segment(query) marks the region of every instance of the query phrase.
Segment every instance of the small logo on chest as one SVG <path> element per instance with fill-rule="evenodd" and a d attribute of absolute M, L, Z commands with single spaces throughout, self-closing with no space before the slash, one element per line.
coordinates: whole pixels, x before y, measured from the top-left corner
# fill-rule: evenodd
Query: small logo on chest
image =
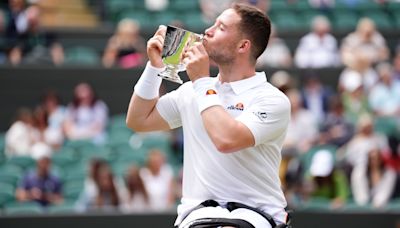
<path fill-rule="evenodd" d="M 235 110 L 242 111 L 244 110 L 244 106 L 243 103 L 238 103 L 234 106 L 235 105 L 231 105 L 226 108 L 229 110 Z"/>

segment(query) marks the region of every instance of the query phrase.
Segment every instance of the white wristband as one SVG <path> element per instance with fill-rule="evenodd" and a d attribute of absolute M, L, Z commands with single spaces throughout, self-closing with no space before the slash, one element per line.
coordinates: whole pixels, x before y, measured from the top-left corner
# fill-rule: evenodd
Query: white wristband
<path fill-rule="evenodd" d="M 157 75 L 165 69 L 163 68 L 158 68 L 151 66 L 150 62 L 148 62 L 140 78 L 134 87 L 134 93 L 138 96 L 142 98 L 147 100 L 151 100 L 157 98 L 159 95 L 159 90 L 162 80 L 163 79 Z"/>
<path fill-rule="evenodd" d="M 194 83 L 193 81 L 193 87 L 196 94 L 196 97 L 200 113 L 206 109 L 213 106 L 220 105 L 221 105 L 221 102 L 218 95 L 217 91 L 215 87 L 215 82 L 212 78 L 208 77 L 204 77 L 204 78 L 197 79 Z"/>

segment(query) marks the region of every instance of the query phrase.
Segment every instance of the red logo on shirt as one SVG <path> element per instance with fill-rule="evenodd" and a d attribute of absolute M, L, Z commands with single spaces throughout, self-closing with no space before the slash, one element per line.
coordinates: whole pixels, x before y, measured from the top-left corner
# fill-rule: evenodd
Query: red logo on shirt
<path fill-rule="evenodd" d="M 244 106 L 243 103 L 237 103 L 235 107 L 235 109 L 243 111 L 244 110 Z"/>
<path fill-rule="evenodd" d="M 218 93 L 215 91 L 216 90 L 210 89 L 206 91 L 206 95 L 213 95 Z"/>
<path fill-rule="evenodd" d="M 242 103 L 237 103 L 235 106 L 231 105 L 227 107 L 227 109 L 232 110 L 236 110 L 243 111 L 244 109 L 244 104 Z"/>

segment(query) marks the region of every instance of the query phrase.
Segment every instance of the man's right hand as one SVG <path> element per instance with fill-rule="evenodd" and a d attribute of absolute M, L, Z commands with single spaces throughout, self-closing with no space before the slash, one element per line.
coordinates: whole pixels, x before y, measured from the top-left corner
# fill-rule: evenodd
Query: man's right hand
<path fill-rule="evenodd" d="M 150 62 L 153 67 L 161 68 L 165 66 L 164 65 L 162 61 L 162 53 L 165 36 L 167 27 L 163 25 L 160 25 L 158 29 L 152 38 L 149 39 L 147 43 L 147 51 L 148 57 Z"/>

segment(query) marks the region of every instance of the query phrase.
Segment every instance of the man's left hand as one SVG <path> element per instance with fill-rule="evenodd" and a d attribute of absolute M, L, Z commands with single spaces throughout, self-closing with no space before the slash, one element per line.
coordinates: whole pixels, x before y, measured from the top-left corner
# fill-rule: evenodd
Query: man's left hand
<path fill-rule="evenodd" d="M 198 79 L 204 77 L 209 77 L 210 74 L 209 69 L 209 57 L 202 43 L 198 42 L 199 43 L 196 43 L 191 47 L 187 49 L 183 55 L 183 62 L 186 66 L 186 70 L 189 77 L 192 82 L 193 82 Z"/>

